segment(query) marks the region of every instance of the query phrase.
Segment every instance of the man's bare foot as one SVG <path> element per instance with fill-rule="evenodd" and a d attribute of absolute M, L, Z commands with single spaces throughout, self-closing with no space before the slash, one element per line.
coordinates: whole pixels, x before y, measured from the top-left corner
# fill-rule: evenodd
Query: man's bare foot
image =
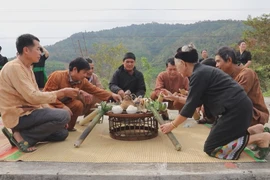
<path fill-rule="evenodd" d="M 14 139 L 19 143 L 23 141 L 24 141 L 24 140 L 21 135 L 18 131 L 15 131 L 13 134 Z M 36 150 L 37 148 L 33 146 L 31 147 L 27 147 L 27 151 L 31 152 Z M 25 143 L 25 146 L 28 146 L 28 144 L 26 145 Z"/>

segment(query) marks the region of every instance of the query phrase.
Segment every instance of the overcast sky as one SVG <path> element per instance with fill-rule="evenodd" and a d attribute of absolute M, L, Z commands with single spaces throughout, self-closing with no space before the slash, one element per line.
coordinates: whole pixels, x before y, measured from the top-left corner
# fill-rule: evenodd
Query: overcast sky
<path fill-rule="evenodd" d="M 207 20 L 231 19 L 238 20 L 246 20 L 249 14 L 253 17 L 260 16 L 264 13 L 270 13 L 270 0 L 227 0 L 223 1 L 211 0 L 94 0 L 46 0 L 42 1 L 38 0 L 2 0 L 0 7 L 0 44 L 3 49 L 1 54 L 10 57 L 15 56 L 16 52 L 15 43 L 17 37 L 22 34 L 26 33 L 30 33 L 38 37 L 41 41 L 41 45 L 50 45 L 66 38 L 77 32 L 94 31 L 105 29 L 110 29 L 115 27 L 154 22 L 165 23 L 180 23 L 184 24 Z"/>

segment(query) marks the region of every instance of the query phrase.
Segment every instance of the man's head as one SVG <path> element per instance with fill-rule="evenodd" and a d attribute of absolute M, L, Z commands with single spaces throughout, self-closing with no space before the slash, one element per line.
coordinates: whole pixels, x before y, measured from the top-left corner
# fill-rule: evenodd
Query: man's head
<path fill-rule="evenodd" d="M 239 49 L 242 51 L 246 50 L 246 44 L 244 40 L 240 40 L 238 43 Z"/>
<path fill-rule="evenodd" d="M 123 65 L 125 70 L 129 72 L 134 70 L 136 58 L 135 55 L 131 52 L 127 52 L 129 53 L 126 53 L 123 59 Z"/>
<path fill-rule="evenodd" d="M 174 78 L 178 75 L 179 75 L 177 71 L 177 69 L 175 65 L 174 58 L 169 58 L 166 62 L 166 70 L 169 75 L 170 78 Z"/>
<path fill-rule="evenodd" d="M 215 56 L 216 66 L 218 68 L 222 70 L 227 73 L 229 73 L 233 65 L 236 65 L 237 67 L 237 61 L 235 53 L 233 49 L 229 47 L 221 47 L 218 51 Z"/>
<path fill-rule="evenodd" d="M 72 80 L 77 81 L 81 81 L 85 78 L 87 77 L 87 72 L 90 70 L 90 66 L 88 62 L 83 58 L 81 57 L 79 57 L 74 60 L 70 62 L 69 67 L 70 74 L 72 78 Z"/>
<path fill-rule="evenodd" d="M 87 78 L 90 78 L 92 75 L 94 71 L 94 64 L 92 59 L 88 58 L 86 58 L 86 60 L 89 64 L 90 68 L 87 72 Z"/>
<path fill-rule="evenodd" d="M 20 36 L 19 36 L 16 41 L 16 46 L 18 55 L 22 56 L 30 62 L 34 63 L 39 62 L 39 60 L 41 55 L 40 46 L 39 42 L 40 42 L 38 38 L 30 34 L 24 34 Z"/>
<path fill-rule="evenodd" d="M 209 58 L 208 57 L 208 53 L 206 49 L 205 49 L 201 51 L 201 55 L 203 59 Z"/>
<path fill-rule="evenodd" d="M 178 72 L 181 73 L 184 77 L 188 77 L 190 75 L 188 71 L 188 64 L 193 64 L 197 63 L 198 59 L 198 53 L 194 45 L 193 44 L 189 44 L 182 47 L 180 51 L 175 55 L 175 64 Z"/>
<path fill-rule="evenodd" d="M 215 59 L 211 58 L 208 58 L 204 60 L 200 63 L 202 64 L 214 67 L 216 67 L 216 64 Z"/>

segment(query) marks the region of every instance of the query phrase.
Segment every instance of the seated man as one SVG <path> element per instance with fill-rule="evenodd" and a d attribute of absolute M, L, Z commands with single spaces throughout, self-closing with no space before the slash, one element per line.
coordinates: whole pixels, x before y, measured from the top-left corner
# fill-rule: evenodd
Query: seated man
<path fill-rule="evenodd" d="M 109 84 L 109 89 L 113 92 L 119 94 L 123 99 L 124 95 L 124 91 L 130 90 L 133 95 L 134 93 L 137 97 L 140 96 L 144 97 L 146 90 L 145 83 L 143 74 L 139 71 L 136 69 L 135 64 L 136 57 L 135 56 L 132 52 L 127 52 L 129 53 L 126 53 L 123 59 L 123 63 L 113 75 L 113 76 Z"/>
<path fill-rule="evenodd" d="M 88 58 L 86 58 L 86 60 L 89 64 L 90 68 L 87 73 L 87 76 L 86 77 L 89 82 L 98 87 L 102 89 L 104 89 L 98 77 L 94 72 L 94 64 L 92 59 Z"/>
<path fill-rule="evenodd" d="M 253 105 L 253 117 L 250 126 L 258 124 L 264 124 L 268 122 L 269 116 L 269 112 L 265 103 L 264 98 L 262 92 L 260 88 L 260 83 L 257 75 L 252 69 L 246 68 L 243 66 L 239 66 L 237 65 L 237 61 L 234 50 L 228 47 L 223 47 L 218 50 L 218 51 L 215 57 L 216 65 L 216 67 L 222 70 L 226 73 L 228 74 L 243 87 L 248 96 L 251 100 Z"/>
<path fill-rule="evenodd" d="M 32 64 L 38 62 L 41 54 L 39 40 L 38 38 L 30 34 L 25 34 L 18 37 L 16 42 L 16 46 L 18 54 L 17 58 L 7 63 L 0 72 L 0 99 L 1 97 L 0 105 L 0 109 L 4 126 L 5 126 L 2 130 L 4 134 L 9 140 L 12 146 L 17 146 L 22 152 L 31 152 L 37 149 L 32 146 L 41 141 L 60 141 L 65 140 L 68 135 L 68 132 L 65 127 L 71 118 L 67 110 L 59 109 L 51 109 L 47 103 L 52 103 L 57 101 L 57 99 L 65 97 L 75 98 L 78 94 L 78 90 L 70 88 L 60 89 L 56 91 L 48 92 L 41 92 L 37 86 L 32 68 Z M 9 131 L 5 128 L 11 128 L 13 132 L 13 136 Z"/>
<path fill-rule="evenodd" d="M 185 78 L 178 72 L 177 71 L 174 60 L 174 58 L 169 58 L 166 62 L 166 71 L 161 72 L 157 77 L 156 81 L 155 90 L 152 92 L 150 97 L 154 100 L 157 99 L 161 92 L 162 91 L 166 90 L 173 94 L 175 93 L 179 94 L 180 93 L 179 90 L 182 89 L 188 91 L 189 83 L 188 77 L 187 79 L 185 76 Z M 184 105 L 184 104 L 179 103 L 177 100 L 171 100 L 173 101 L 168 101 L 168 109 L 174 109 L 181 110 Z"/>
<path fill-rule="evenodd" d="M 78 99 L 63 98 L 55 103 L 50 103 L 53 107 L 65 109 L 69 111 L 71 115 L 71 119 L 68 125 L 69 125 L 68 130 L 73 131 L 77 130 L 74 127 L 76 123 L 78 116 L 83 115 L 84 110 L 87 105 L 93 106 L 93 95 L 100 99 L 104 101 L 108 101 L 112 98 L 116 101 L 122 100 L 120 99 L 122 98 L 118 95 L 102 89 L 97 87 L 89 82 L 86 78 L 87 73 L 90 68 L 89 64 L 83 57 L 79 57 L 69 63 L 69 70 L 60 71 L 56 71 L 51 74 L 48 79 L 47 83 L 45 84 L 44 91 L 53 91 L 64 88 L 69 87 L 75 88 L 80 90 L 79 92 L 80 94 Z"/>
<path fill-rule="evenodd" d="M 86 58 L 86 60 L 89 64 L 90 68 L 87 72 L 87 74 L 86 78 L 89 82 L 90 83 L 91 83 L 96 86 L 102 89 L 104 89 L 98 77 L 94 72 L 94 64 L 92 59 L 88 58 Z M 96 103 L 100 103 L 101 101 L 100 99 L 94 96 L 93 95 L 92 103 L 88 105 L 87 104 L 85 108 L 84 117 L 85 117 L 93 111 L 93 107 L 94 108 Z"/>

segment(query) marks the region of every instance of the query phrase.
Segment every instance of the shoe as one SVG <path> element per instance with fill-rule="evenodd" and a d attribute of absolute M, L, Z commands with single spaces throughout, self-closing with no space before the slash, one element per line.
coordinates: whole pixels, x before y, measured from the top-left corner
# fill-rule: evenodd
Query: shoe
<path fill-rule="evenodd" d="M 265 159 L 267 155 L 268 155 L 270 151 L 270 147 L 266 147 L 262 148 L 263 147 L 258 147 L 258 151 L 259 150 L 257 154 L 255 156 L 256 158 L 261 159 Z"/>
<path fill-rule="evenodd" d="M 74 128 L 72 129 L 68 129 L 68 131 L 73 132 L 77 131 L 78 130 Z"/>
<path fill-rule="evenodd" d="M 12 146 L 16 146 L 20 151 L 27 153 L 35 151 L 36 149 L 31 150 L 27 149 L 30 148 L 29 143 L 27 141 L 23 140 L 19 142 L 17 142 L 15 138 L 13 136 L 7 129 L 8 128 L 3 127 L 5 128 L 2 128 L 2 131 L 6 137 L 7 137 L 9 141 Z"/>
<path fill-rule="evenodd" d="M 270 133 L 270 128 L 268 127 L 264 127 L 264 132 L 266 132 Z"/>

